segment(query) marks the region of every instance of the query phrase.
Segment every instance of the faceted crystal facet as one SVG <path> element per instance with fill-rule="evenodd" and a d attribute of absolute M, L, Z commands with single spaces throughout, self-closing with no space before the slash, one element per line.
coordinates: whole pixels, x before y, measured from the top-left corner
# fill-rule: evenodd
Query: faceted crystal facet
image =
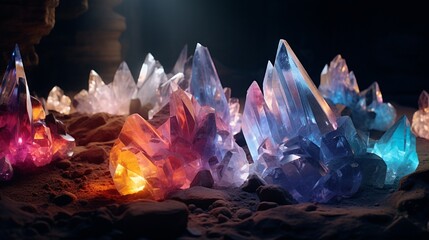
<path fill-rule="evenodd" d="M 64 92 L 60 87 L 56 86 L 54 86 L 49 93 L 46 106 L 48 110 L 52 110 L 63 114 L 70 114 L 71 110 L 71 100 L 68 96 L 64 94 Z"/>
<path fill-rule="evenodd" d="M 228 127 L 217 114 L 214 109 L 207 106 L 200 106 L 192 96 L 179 88 L 171 94 L 170 103 L 170 118 L 157 129 L 137 114 L 129 115 L 110 153 L 110 171 L 116 187 L 121 194 L 131 194 L 143 190 L 150 192 L 155 199 L 162 199 L 171 190 L 181 188 L 187 188 L 199 171 L 205 169 L 210 171 L 217 185 L 222 186 L 239 186 L 248 177 L 249 167 L 244 150 L 232 141 L 232 133 L 228 132 Z"/>
<path fill-rule="evenodd" d="M 53 118 L 53 115 L 46 116 L 41 103 L 35 98 L 30 96 L 22 62 L 17 45 L 12 55 L 12 58 L 7 68 L 1 84 L 0 93 L 0 170 L 0 175 L 2 179 L 6 180 L 10 179 L 13 173 L 12 167 L 22 168 L 43 166 L 49 163 L 55 158 L 62 157 L 65 152 L 70 153 L 74 146 L 74 139 L 66 133 L 50 127 L 45 121 L 45 118 Z M 56 142 L 56 138 L 65 138 L 66 140 L 62 142 Z M 56 150 L 52 149 L 55 145 Z"/>
<path fill-rule="evenodd" d="M 365 130 L 372 129 L 384 131 L 394 124 L 396 117 L 396 112 L 393 106 L 389 103 L 383 103 L 382 94 L 376 81 L 367 89 L 361 92 L 359 90 L 356 79 L 353 72 L 349 72 L 345 60 L 338 54 L 331 62 L 329 66 L 325 66 L 321 74 L 321 80 L 319 88 L 320 91 L 323 96 L 334 104 L 341 104 L 351 108 L 352 112 L 351 116 L 354 123 L 358 129 L 363 129 Z"/>
<path fill-rule="evenodd" d="M 190 92 L 202 106 L 208 106 L 213 107 L 218 115 L 222 118 L 224 122 L 230 125 L 231 131 L 235 134 L 240 131 L 240 121 L 241 116 L 239 112 L 240 107 L 238 99 L 231 98 L 230 88 L 227 93 L 228 97 L 226 96 L 215 67 L 210 55 L 208 49 L 200 44 L 197 44 L 193 57 L 192 70 L 192 74 L 190 84 Z"/>
<path fill-rule="evenodd" d="M 412 125 L 412 130 L 416 135 L 416 136 L 424 138 L 429 139 L 429 94 L 425 91 L 423 91 L 420 96 L 418 101 L 419 105 L 419 109 L 413 114 Z"/>
<path fill-rule="evenodd" d="M 277 52 L 276 61 L 272 64 L 268 62 L 263 84 L 264 96 L 256 82 L 252 83 L 248 90 L 243 114 L 242 129 L 251 155 L 254 162 L 251 167 L 251 171 L 259 175 L 269 183 L 279 184 L 289 191 L 297 201 L 302 202 L 308 201 L 327 202 L 336 197 L 348 197 L 354 194 L 359 188 L 362 176 L 359 164 L 354 161 L 354 155 L 366 153 L 366 143 L 357 132 L 349 118 L 345 117 L 341 118 L 337 121 L 337 117 L 315 86 L 286 41 L 281 40 Z M 352 85 L 351 88 L 357 89 L 357 85 Z"/>
<path fill-rule="evenodd" d="M 384 134 L 375 144 L 372 150 L 373 153 L 381 157 L 386 163 L 387 167 L 386 184 L 391 184 L 400 178 L 415 171 L 419 163 L 419 162 L 416 150 L 416 138 L 411 132 L 409 121 L 404 115 L 389 129 Z"/>

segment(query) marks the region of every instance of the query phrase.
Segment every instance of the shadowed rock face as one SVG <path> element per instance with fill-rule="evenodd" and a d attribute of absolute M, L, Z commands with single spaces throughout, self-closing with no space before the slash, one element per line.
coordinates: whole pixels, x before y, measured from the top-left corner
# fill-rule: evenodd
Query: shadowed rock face
<path fill-rule="evenodd" d="M 25 66 L 33 66 L 39 64 L 39 59 L 34 46 L 40 43 L 41 38 L 49 34 L 55 24 L 55 8 L 59 5 L 59 0 L 24 0 L 20 1 L 10 0 L 4 0 L 0 2 L 0 31 L 2 36 L 0 39 L 0 67 L 0 75 L 3 75 L 8 58 L 15 44 L 19 44 Z"/>

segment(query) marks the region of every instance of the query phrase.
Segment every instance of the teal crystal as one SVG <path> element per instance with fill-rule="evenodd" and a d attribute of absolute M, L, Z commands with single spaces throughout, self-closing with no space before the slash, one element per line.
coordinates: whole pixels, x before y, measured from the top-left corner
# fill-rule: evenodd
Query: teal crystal
<path fill-rule="evenodd" d="M 416 137 L 411 133 L 410 124 L 406 116 L 402 116 L 391 128 L 387 130 L 381 138 L 376 142 L 371 152 L 383 158 L 387 166 L 387 173 L 385 183 L 388 184 L 392 184 L 397 180 L 415 171 L 419 163 L 419 161 L 416 150 Z"/>

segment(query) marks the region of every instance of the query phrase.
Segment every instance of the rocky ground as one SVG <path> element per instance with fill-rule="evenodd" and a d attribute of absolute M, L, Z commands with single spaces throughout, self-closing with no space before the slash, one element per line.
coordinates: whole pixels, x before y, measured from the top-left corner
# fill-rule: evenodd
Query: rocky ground
<path fill-rule="evenodd" d="M 77 140 L 77 146 L 73 157 L 52 163 L 33 172 L 17 172 L 12 181 L 0 184 L 0 239 L 174 239 L 388 239 L 429 239 L 429 141 L 418 138 L 417 143 L 420 164 L 416 172 L 404 178 L 397 184 L 379 189 L 363 186 L 355 196 L 329 204 L 302 203 L 296 205 L 287 192 L 276 186 L 262 184 L 258 178 L 252 177 L 240 188 L 222 189 L 197 186 L 171 193 L 167 199 L 159 202 L 151 200 L 146 193 L 124 196 L 118 194 L 113 184 L 108 167 L 108 157 L 109 151 L 124 122 L 125 117 L 96 114 L 92 116 L 73 114 L 69 116 L 58 116 L 66 125 L 70 133 Z M 406 114 L 410 120 L 413 109 L 399 107 L 399 115 Z M 161 122 L 162 117 L 155 120 Z"/>

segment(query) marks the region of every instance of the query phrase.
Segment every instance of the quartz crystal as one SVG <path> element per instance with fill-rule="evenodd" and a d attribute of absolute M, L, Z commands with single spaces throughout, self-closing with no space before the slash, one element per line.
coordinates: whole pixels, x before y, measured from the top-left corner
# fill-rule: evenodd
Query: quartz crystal
<path fill-rule="evenodd" d="M 257 83 L 253 82 L 248 90 L 242 120 L 242 130 L 252 158 L 251 172 L 259 175 L 269 183 L 278 184 L 288 190 L 297 201 L 302 202 L 310 201 L 321 202 L 327 202 L 338 197 L 350 197 L 359 189 L 363 174 L 368 175 L 379 170 L 377 167 L 367 167 L 365 173 L 361 172 L 361 165 L 356 161 L 357 157 L 367 159 L 366 153 L 367 141 L 355 128 L 349 116 L 338 118 L 316 87 L 286 41 L 280 40 L 274 65 L 268 62 L 263 84 L 264 95 Z M 370 161 L 360 161 L 365 164 Z"/>
<path fill-rule="evenodd" d="M 106 84 L 104 82 L 98 74 L 92 69 L 89 76 L 89 84 L 88 90 L 82 90 L 74 96 L 74 104 L 77 112 L 92 114 L 99 112 L 105 112 L 111 114 L 123 115 L 124 114 L 129 114 L 129 108 L 131 97 L 136 90 L 136 84 L 126 63 L 122 62 L 116 71 L 113 82 Z"/>
<path fill-rule="evenodd" d="M 30 96 L 23 65 L 18 46 L 16 46 L 3 78 L 0 89 L 0 179 L 5 180 L 9 180 L 12 176 L 13 172 L 13 168 L 26 168 L 39 167 L 45 165 L 58 158 L 70 157 L 75 144 L 73 138 L 67 134 L 61 122 L 56 120 L 53 115 L 46 116 L 42 104 L 35 98 Z"/>
<path fill-rule="evenodd" d="M 52 110 L 66 115 L 70 114 L 71 110 L 71 98 L 64 94 L 64 92 L 60 87 L 56 86 L 54 86 L 49 93 L 46 104 L 47 110 Z"/>
<path fill-rule="evenodd" d="M 391 184 L 402 177 L 415 171 L 419 163 L 419 162 L 416 150 L 416 137 L 411 133 L 410 124 L 406 116 L 402 116 L 391 128 L 387 130 L 381 138 L 376 142 L 372 151 L 375 154 L 383 158 L 387 166 L 386 184 Z"/>
<path fill-rule="evenodd" d="M 198 172 L 202 170 L 210 170 L 216 185 L 221 186 L 240 186 L 249 174 L 249 165 L 243 149 L 236 144 L 227 124 L 223 121 L 222 116 L 216 112 L 214 108 L 200 105 L 193 96 L 179 88 L 171 94 L 169 106 L 170 110 L 170 118 L 157 129 L 139 115 L 135 114 L 129 115 L 110 153 L 109 167 L 116 189 L 122 194 L 131 194 L 144 190 L 150 192 L 155 199 L 163 199 L 168 192 L 175 189 L 188 188 Z"/>
<path fill-rule="evenodd" d="M 371 129 L 383 131 L 387 130 L 395 122 L 396 116 L 396 112 L 393 106 L 389 103 L 383 103 L 382 94 L 376 81 L 367 89 L 360 92 L 354 73 L 349 71 L 345 60 L 338 54 L 331 62 L 329 66 L 325 66 L 321 74 L 321 79 L 319 89 L 322 96 L 334 104 L 339 104 L 344 105 L 351 109 L 351 116 L 354 123 L 357 128 L 367 130 Z"/>
<path fill-rule="evenodd" d="M 230 125 L 231 131 L 235 134 L 241 130 L 241 115 L 239 111 L 240 107 L 238 99 L 234 98 L 231 98 L 231 89 L 227 88 L 223 88 L 208 49 L 200 44 L 197 44 L 193 57 L 192 70 L 192 74 L 190 82 L 190 92 L 202 106 L 209 106 L 214 108 L 219 116 L 228 124 Z"/>
<path fill-rule="evenodd" d="M 422 91 L 421 95 L 420 95 L 418 103 L 419 105 L 419 109 L 413 114 L 412 123 L 412 131 L 417 135 L 415 136 L 421 137 L 427 139 L 429 139 L 429 95 L 426 91 Z"/>

